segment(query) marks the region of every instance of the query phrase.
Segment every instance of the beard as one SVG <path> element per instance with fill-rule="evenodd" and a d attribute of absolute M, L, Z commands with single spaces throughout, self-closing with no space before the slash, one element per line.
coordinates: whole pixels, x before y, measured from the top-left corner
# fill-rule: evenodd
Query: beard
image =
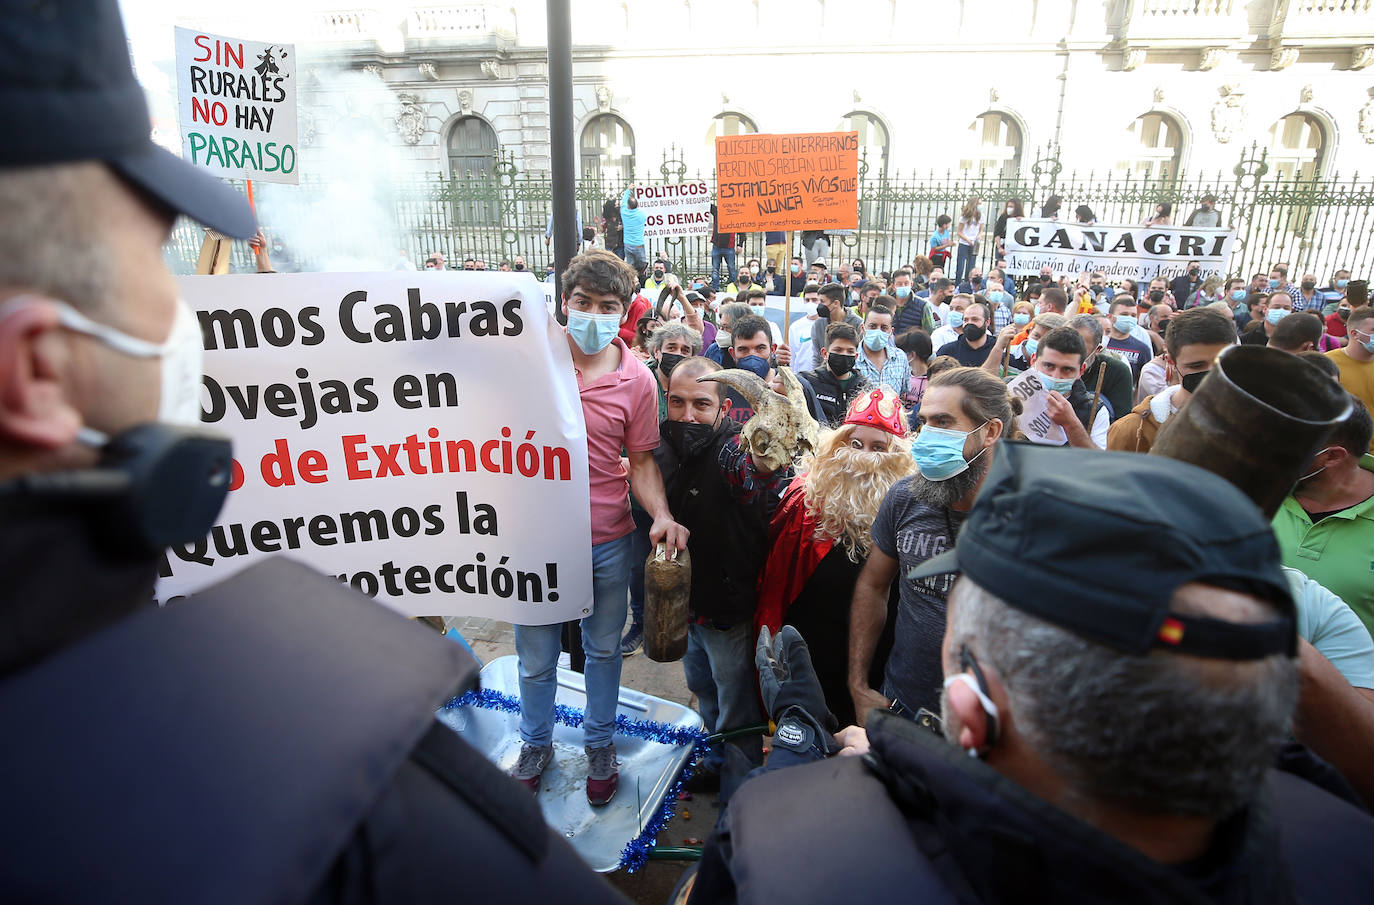
<path fill-rule="evenodd" d="M 918 472 L 912 476 L 911 491 L 916 498 L 930 506 L 947 508 L 962 500 L 974 491 L 981 483 L 990 465 L 989 455 L 982 455 L 969 463 L 969 467 L 964 472 L 942 481 L 933 481 Z"/>
<path fill-rule="evenodd" d="M 886 494 L 896 482 L 914 470 L 912 458 L 906 448 L 891 449 L 886 452 L 866 452 L 843 446 L 816 460 L 807 477 L 807 508 L 818 521 L 817 531 L 844 545 L 854 561 L 867 553 L 872 522 Z"/>

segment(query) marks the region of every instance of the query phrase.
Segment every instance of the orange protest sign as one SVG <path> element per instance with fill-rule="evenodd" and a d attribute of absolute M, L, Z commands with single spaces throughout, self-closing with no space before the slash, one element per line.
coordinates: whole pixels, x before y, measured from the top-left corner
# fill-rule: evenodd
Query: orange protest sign
<path fill-rule="evenodd" d="M 718 222 L 720 230 L 750 232 L 769 230 L 857 229 L 858 132 L 782 134 L 749 134 L 716 138 L 716 165 Z"/>

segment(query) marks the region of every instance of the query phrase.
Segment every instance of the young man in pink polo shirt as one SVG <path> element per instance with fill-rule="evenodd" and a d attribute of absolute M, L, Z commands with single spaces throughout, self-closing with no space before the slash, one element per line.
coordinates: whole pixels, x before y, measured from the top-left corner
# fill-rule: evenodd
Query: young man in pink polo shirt
<path fill-rule="evenodd" d="M 652 375 L 617 335 L 639 284 L 635 272 L 613 253 L 593 249 L 573 258 L 562 279 L 563 310 L 567 316 L 567 335 L 583 406 L 589 458 L 594 601 L 592 613 L 581 620 L 587 702 L 583 733 L 588 765 L 586 792 L 591 805 L 609 803 L 619 783 L 612 737 L 621 673 L 620 632 L 626 619 L 633 525 L 625 478 L 653 522 L 649 532 L 652 544 L 662 541 L 679 550 L 686 548 L 689 531 L 671 519 L 661 476 L 652 454 L 659 441 L 656 386 Z M 512 775 L 537 794 L 542 773 L 552 759 L 552 734 L 561 625 L 515 626 L 520 679 L 522 748 Z M 620 456 L 623 448 L 628 454 L 628 474 Z"/>

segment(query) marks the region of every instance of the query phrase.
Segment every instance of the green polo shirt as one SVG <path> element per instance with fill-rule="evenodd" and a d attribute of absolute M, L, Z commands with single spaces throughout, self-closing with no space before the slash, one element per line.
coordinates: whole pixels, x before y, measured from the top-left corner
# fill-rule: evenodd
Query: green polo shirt
<path fill-rule="evenodd" d="M 1294 498 L 1290 496 L 1284 500 L 1272 522 L 1281 551 L 1283 564 L 1302 572 L 1340 597 L 1354 612 L 1374 635 L 1374 497 L 1349 508 L 1328 516 L 1315 524 Z M 1374 455 L 1366 454 L 1361 458 L 1360 467 L 1374 473 Z"/>

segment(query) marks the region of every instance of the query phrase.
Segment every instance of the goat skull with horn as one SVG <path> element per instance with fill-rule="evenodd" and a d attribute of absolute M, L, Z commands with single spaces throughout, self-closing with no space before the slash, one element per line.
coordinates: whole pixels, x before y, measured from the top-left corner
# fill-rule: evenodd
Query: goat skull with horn
<path fill-rule="evenodd" d="M 778 374 L 786 395 L 775 393 L 764 380 L 752 372 L 741 369 L 727 369 L 698 377 L 698 382 L 710 381 L 723 383 L 746 398 L 756 412 L 743 427 L 739 441 L 761 470 L 770 473 L 789 464 L 808 452 L 814 452 L 818 445 L 818 425 L 809 413 L 804 392 L 800 383 L 789 367 L 779 367 Z"/>

